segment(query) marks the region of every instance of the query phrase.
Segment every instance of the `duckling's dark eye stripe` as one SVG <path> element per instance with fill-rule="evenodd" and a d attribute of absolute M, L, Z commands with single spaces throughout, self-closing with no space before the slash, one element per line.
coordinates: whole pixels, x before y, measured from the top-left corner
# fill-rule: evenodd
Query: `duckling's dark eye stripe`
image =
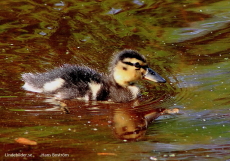
<path fill-rule="evenodd" d="M 137 68 L 141 68 L 145 69 L 148 68 L 148 65 L 140 65 L 139 63 L 135 63 L 127 62 L 122 61 L 123 63 L 131 66 L 135 66 Z"/>

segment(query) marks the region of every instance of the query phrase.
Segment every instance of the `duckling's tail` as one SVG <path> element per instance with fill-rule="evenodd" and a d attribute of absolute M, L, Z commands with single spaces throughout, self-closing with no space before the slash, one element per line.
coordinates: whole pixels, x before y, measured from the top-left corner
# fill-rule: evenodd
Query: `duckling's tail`
<path fill-rule="evenodd" d="M 36 75 L 35 75 L 31 73 L 24 73 L 26 74 L 22 74 L 22 80 L 26 83 L 21 87 L 24 89 L 28 91 L 36 92 L 40 93 L 43 92 L 43 89 L 44 88 L 40 87 L 34 83 L 36 79 Z"/>

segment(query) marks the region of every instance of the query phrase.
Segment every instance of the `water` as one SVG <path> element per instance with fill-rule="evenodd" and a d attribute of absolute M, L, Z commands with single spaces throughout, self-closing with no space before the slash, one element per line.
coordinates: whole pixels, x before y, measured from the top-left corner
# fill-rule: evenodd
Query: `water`
<path fill-rule="evenodd" d="M 229 78 L 230 64 L 229 33 L 230 19 L 229 15 L 230 1 L 189 1 L 184 2 L 170 1 L 107 1 L 38 1 L 0 1 L 0 72 L 1 76 L 0 85 L 0 127 L 1 131 L 0 136 L 1 160 L 11 160 L 10 154 L 27 154 L 27 156 L 17 156 L 16 159 L 33 160 L 142 160 L 230 160 L 229 123 L 230 82 Z M 107 72 L 107 67 L 113 53 L 125 48 L 135 49 L 146 56 L 150 66 L 167 80 L 167 84 L 157 84 L 145 81 L 138 82 L 142 91 L 142 96 L 137 100 L 128 103 L 88 102 L 73 100 L 54 101 L 51 96 L 27 92 L 22 89 L 21 73 L 30 72 L 41 72 L 61 65 L 65 63 L 74 64 L 84 64 L 101 72 Z M 13 139 L 21 137 L 36 141 L 39 145 L 33 146 L 27 146 L 16 143 Z M 57 106 L 65 103 L 71 114 L 66 114 Z M 170 109 L 179 109 L 179 113 L 159 115 Z"/>

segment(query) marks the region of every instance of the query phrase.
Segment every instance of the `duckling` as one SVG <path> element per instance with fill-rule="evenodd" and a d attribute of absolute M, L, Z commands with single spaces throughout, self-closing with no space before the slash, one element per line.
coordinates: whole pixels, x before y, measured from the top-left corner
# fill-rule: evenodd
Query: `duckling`
<path fill-rule="evenodd" d="M 115 55 L 113 59 L 110 63 L 109 70 L 110 74 L 97 73 L 99 72 L 86 66 L 72 65 L 66 64 L 62 66 L 46 72 L 42 73 L 28 73 L 22 74 L 22 79 L 25 83 L 23 86 L 24 90 L 41 93 L 54 94 L 55 98 L 60 99 L 70 99 L 74 98 L 86 100 L 108 101 L 119 102 L 127 102 L 136 99 L 139 95 L 139 88 L 135 86 L 134 82 L 141 79 L 146 79 L 155 82 L 161 83 L 165 83 L 167 81 L 154 71 L 148 67 L 145 57 L 136 51 L 127 49 L 122 51 Z"/>

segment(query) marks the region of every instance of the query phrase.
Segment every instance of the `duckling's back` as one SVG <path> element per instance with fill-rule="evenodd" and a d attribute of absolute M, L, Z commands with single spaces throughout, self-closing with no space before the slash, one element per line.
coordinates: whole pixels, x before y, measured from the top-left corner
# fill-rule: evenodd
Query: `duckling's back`
<path fill-rule="evenodd" d="M 68 64 L 44 73 L 34 73 L 36 74 L 28 73 L 22 74 L 22 78 L 25 82 L 23 88 L 29 91 L 41 93 L 53 93 L 58 98 L 63 99 L 78 98 L 86 100 L 106 100 L 109 94 L 105 82 L 106 76 L 97 72 L 96 71 L 85 66 L 81 66 L 69 65 Z"/>

